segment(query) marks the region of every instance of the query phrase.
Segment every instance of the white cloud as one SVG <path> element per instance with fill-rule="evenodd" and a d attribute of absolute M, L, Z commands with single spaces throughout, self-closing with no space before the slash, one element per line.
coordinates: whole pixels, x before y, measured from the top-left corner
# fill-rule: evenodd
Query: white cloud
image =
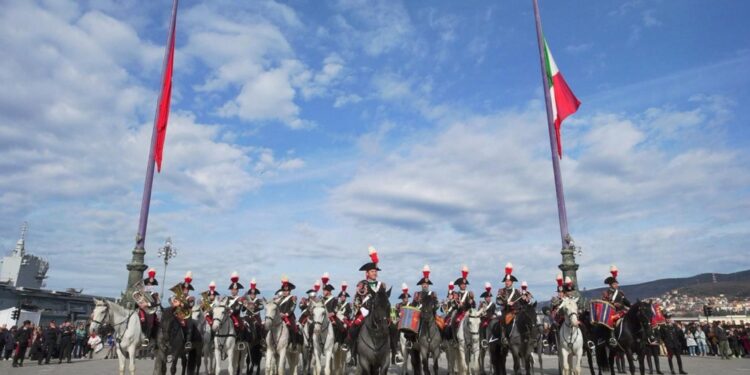
<path fill-rule="evenodd" d="M 344 14 L 334 18 L 336 27 L 354 39 L 347 44 L 363 49 L 366 54 L 376 56 L 397 49 L 409 47 L 409 38 L 413 33 L 413 28 L 409 14 L 401 2 L 353 0 L 339 0 L 337 6 Z"/>

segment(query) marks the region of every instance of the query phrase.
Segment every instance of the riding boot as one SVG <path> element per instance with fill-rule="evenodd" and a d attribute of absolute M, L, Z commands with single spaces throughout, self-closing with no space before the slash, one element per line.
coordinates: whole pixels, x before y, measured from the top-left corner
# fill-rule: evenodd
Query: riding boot
<path fill-rule="evenodd" d="M 185 335 L 185 342 L 184 347 L 186 351 L 188 351 L 192 350 L 192 332 L 193 327 L 192 322 L 188 321 L 187 324 L 187 332 Z"/>

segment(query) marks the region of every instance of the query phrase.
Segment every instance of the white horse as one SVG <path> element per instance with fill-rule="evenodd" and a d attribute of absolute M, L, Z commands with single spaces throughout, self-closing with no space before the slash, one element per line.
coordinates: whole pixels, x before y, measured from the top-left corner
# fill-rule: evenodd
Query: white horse
<path fill-rule="evenodd" d="M 337 375 L 343 375 L 346 371 L 346 362 L 348 350 L 344 350 L 344 344 L 336 342 L 333 349 L 332 374 Z M 346 317 L 343 311 L 339 309 L 336 314 L 337 317 L 340 322 L 344 321 Z"/>
<path fill-rule="evenodd" d="M 312 307 L 313 339 L 313 350 L 315 361 L 315 369 L 314 374 L 319 375 L 323 373 L 327 375 L 331 375 L 331 371 L 333 356 L 333 352 L 335 339 L 334 334 L 334 329 L 328 317 L 328 313 L 325 305 L 321 302 L 315 302 Z"/>
<path fill-rule="evenodd" d="M 201 310 L 199 306 L 195 306 L 192 311 L 191 317 L 195 323 L 195 327 L 199 330 L 202 340 L 202 353 L 203 365 L 208 375 L 213 375 L 216 369 L 216 365 L 214 351 L 214 341 L 212 337 L 212 330 L 211 325 L 207 324 L 206 313 Z"/>
<path fill-rule="evenodd" d="M 578 312 L 577 302 L 579 298 L 564 298 L 557 312 L 564 315 L 565 319 L 559 330 L 558 339 L 560 354 L 560 358 L 562 362 L 562 375 L 579 375 L 581 371 L 580 363 L 583 352 L 583 337 L 579 327 Z"/>
<path fill-rule="evenodd" d="M 126 361 L 129 360 L 129 368 L 131 375 L 135 375 L 136 370 L 135 365 L 135 357 L 136 349 L 145 337 L 141 331 L 140 321 L 137 310 L 128 310 L 121 306 L 113 302 L 94 299 L 95 307 L 91 316 L 91 322 L 89 330 L 91 333 L 96 332 L 103 324 L 111 324 L 114 329 L 114 336 L 119 364 L 119 375 L 124 375 Z"/>
<path fill-rule="evenodd" d="M 236 301 L 236 299 L 231 299 L 227 296 L 218 303 L 215 302 L 212 309 L 213 319 L 212 329 L 214 336 L 214 353 L 216 374 L 221 373 L 221 365 L 222 357 L 226 356 L 228 364 L 228 374 L 235 374 L 237 370 L 241 370 L 241 366 L 245 363 L 245 357 L 247 353 L 246 347 L 237 336 L 231 316 L 231 307 Z"/>
<path fill-rule="evenodd" d="M 470 374 L 475 375 L 480 374 L 479 362 L 480 346 L 480 333 L 481 319 L 477 309 L 472 308 L 467 314 L 464 320 L 463 325 L 465 348 L 465 359 Z"/>
<path fill-rule="evenodd" d="M 266 359 L 265 374 L 269 375 L 284 374 L 285 361 L 289 361 L 290 372 L 297 375 L 298 357 L 299 353 L 292 346 L 290 342 L 290 333 L 278 310 L 278 306 L 276 301 L 271 301 L 266 303 L 265 308 L 266 313 L 265 318 L 264 325 L 267 332 L 266 341 Z"/>

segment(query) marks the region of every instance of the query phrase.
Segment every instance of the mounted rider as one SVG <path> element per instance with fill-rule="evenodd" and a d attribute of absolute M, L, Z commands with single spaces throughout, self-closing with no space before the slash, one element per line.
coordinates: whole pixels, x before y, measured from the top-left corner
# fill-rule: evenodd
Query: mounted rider
<path fill-rule="evenodd" d="M 359 270 L 365 272 L 365 278 L 357 283 L 355 296 L 354 297 L 355 317 L 350 323 L 349 331 L 351 342 L 356 343 L 361 326 L 367 316 L 374 307 L 373 305 L 376 294 L 381 292 L 386 293 L 386 287 L 385 283 L 377 280 L 378 273 L 381 269 L 378 266 L 379 260 L 377 250 L 371 246 L 368 249 L 369 256 L 371 261 L 366 263 L 359 268 Z M 392 355 L 395 351 L 395 344 L 391 343 Z"/>
<path fill-rule="evenodd" d="M 192 305 L 192 301 L 190 300 L 189 291 L 194 290 L 192 283 L 192 272 L 188 271 L 185 275 L 183 281 L 177 284 L 170 289 L 174 294 L 170 300 L 170 303 L 174 316 L 178 321 L 182 329 L 185 340 L 185 350 L 192 350 L 192 342 L 193 325 L 191 319 Z"/>
<path fill-rule="evenodd" d="M 455 305 L 447 323 L 446 334 L 447 337 L 451 337 L 454 332 L 459 328 L 462 321 L 469 310 L 476 307 L 475 299 L 473 292 L 468 290 L 467 287 L 469 285 L 468 276 L 469 270 L 467 266 L 463 265 L 461 270 L 462 276 L 454 281 L 454 285 L 457 285 L 459 289 L 456 293 Z"/>
<path fill-rule="evenodd" d="M 348 285 L 346 281 L 342 281 L 340 288 L 341 290 L 337 296 L 337 301 L 336 316 L 341 325 L 337 331 L 336 329 L 336 341 L 345 344 L 341 347 L 345 350 L 348 350 L 345 345 L 347 328 L 352 317 L 352 305 L 346 300 L 350 296 L 346 291 Z"/>
<path fill-rule="evenodd" d="M 496 311 L 496 305 L 494 301 L 491 300 L 493 296 L 491 292 L 492 287 L 490 283 L 486 281 L 485 286 L 485 290 L 480 296 L 482 299 L 479 306 L 479 314 L 481 321 L 481 327 L 484 328 L 488 326 L 491 319 L 495 317 Z"/>
<path fill-rule="evenodd" d="M 297 300 L 296 296 L 290 294 L 296 287 L 294 284 L 290 282 L 286 276 L 282 276 L 281 281 L 282 284 L 279 290 L 277 290 L 275 300 L 280 314 L 284 323 L 290 331 L 296 334 L 298 331 L 296 323 L 295 310 L 297 304 Z M 298 335 L 289 335 L 295 337 Z"/>
<path fill-rule="evenodd" d="M 258 296 L 262 293 L 257 287 L 257 283 L 255 278 L 251 279 L 249 288 L 245 297 L 244 304 L 245 310 L 247 315 L 246 316 L 250 323 L 256 326 L 256 328 L 262 326 L 262 322 L 261 320 L 260 313 L 265 307 L 263 301 L 264 300 Z"/>
<path fill-rule="evenodd" d="M 528 304 L 533 304 L 535 300 L 534 299 L 533 295 L 528 289 L 528 285 L 526 281 L 522 281 L 521 285 L 521 289 L 522 299 Z"/>
<path fill-rule="evenodd" d="M 211 326 L 213 323 L 213 313 L 211 307 L 216 300 L 219 297 L 220 293 L 216 291 L 216 283 L 212 280 L 209 284 L 209 289 L 201 293 L 202 299 L 201 303 L 201 307 L 205 314 L 205 318 L 208 325 Z"/>
<path fill-rule="evenodd" d="M 156 271 L 153 267 L 148 270 L 148 277 L 143 280 L 144 292 L 144 296 L 145 298 L 138 303 L 139 309 L 138 313 L 141 326 L 141 331 L 146 335 L 145 345 L 148 345 L 149 340 L 155 338 L 156 336 L 158 324 L 158 317 L 156 313 L 157 307 L 160 306 L 160 297 L 157 291 L 158 282 L 156 279 Z"/>
<path fill-rule="evenodd" d="M 504 288 L 499 289 L 496 298 L 496 303 L 502 307 L 502 312 L 506 318 L 505 324 L 510 323 L 518 310 L 520 305 L 519 301 L 523 300 L 522 292 L 517 289 L 513 288 L 513 283 L 519 280 L 512 274 L 513 270 L 513 266 L 510 262 L 505 265 L 505 275 L 503 279 L 504 284 Z"/>
<path fill-rule="evenodd" d="M 602 298 L 613 305 L 615 309 L 615 313 L 613 317 L 613 327 L 616 326 L 618 320 L 623 317 L 631 305 L 629 300 L 626 297 L 624 293 L 620 290 L 617 278 L 619 271 L 615 265 L 610 266 L 610 272 L 611 276 L 607 277 L 604 281 L 604 283 L 609 285 L 609 288 L 603 292 Z M 615 330 L 611 328 L 609 343 L 612 347 L 617 345 L 617 341 L 615 337 Z"/>
<path fill-rule="evenodd" d="M 428 265 L 425 265 L 422 270 L 423 276 L 416 284 L 421 287 L 421 290 L 415 293 L 411 305 L 421 310 L 423 304 L 430 300 L 432 301 L 433 311 L 430 312 L 434 318 L 439 307 L 439 303 L 438 298 L 435 292 L 430 290 L 430 285 L 434 285 L 430 279 L 430 269 Z"/>
<path fill-rule="evenodd" d="M 232 321 L 235 331 L 239 333 L 245 331 L 241 316 L 242 313 L 245 309 L 244 302 L 245 304 L 245 298 L 238 292 L 245 287 L 239 282 L 239 272 L 233 271 L 230 276 L 230 283 L 228 289 L 230 293 L 228 297 L 230 303 L 229 307 L 231 311 L 230 317 Z"/>

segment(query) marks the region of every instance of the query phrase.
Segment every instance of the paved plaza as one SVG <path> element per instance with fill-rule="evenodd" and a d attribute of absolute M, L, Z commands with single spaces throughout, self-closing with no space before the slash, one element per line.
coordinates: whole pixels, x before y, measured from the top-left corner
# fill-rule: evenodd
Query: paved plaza
<path fill-rule="evenodd" d="M 12 368 L 10 361 L 0 361 L 0 374 L 17 375 L 45 374 L 66 375 L 86 375 L 117 374 L 117 360 L 106 360 L 102 359 L 86 360 L 75 360 L 69 364 L 55 364 L 38 366 L 35 362 L 26 362 L 23 368 Z M 750 359 L 741 359 L 723 360 L 711 357 L 701 358 L 683 357 L 685 369 L 690 375 L 745 375 L 750 374 Z M 137 360 L 136 365 L 136 373 L 140 375 L 152 374 L 153 368 L 153 360 Z M 557 368 L 550 368 L 556 362 L 556 357 L 546 356 L 542 359 L 545 366 L 544 374 L 558 374 Z M 662 357 L 661 361 L 664 374 L 669 374 L 666 359 Z M 400 374 L 400 367 L 392 365 L 389 374 Z M 441 360 L 441 374 L 445 374 L 445 362 Z M 589 370 L 584 365 L 583 374 L 590 374 Z M 221 374 L 227 374 L 226 369 Z M 534 374 L 540 374 L 537 369 Z M 204 369 L 200 373 L 205 374 Z"/>

